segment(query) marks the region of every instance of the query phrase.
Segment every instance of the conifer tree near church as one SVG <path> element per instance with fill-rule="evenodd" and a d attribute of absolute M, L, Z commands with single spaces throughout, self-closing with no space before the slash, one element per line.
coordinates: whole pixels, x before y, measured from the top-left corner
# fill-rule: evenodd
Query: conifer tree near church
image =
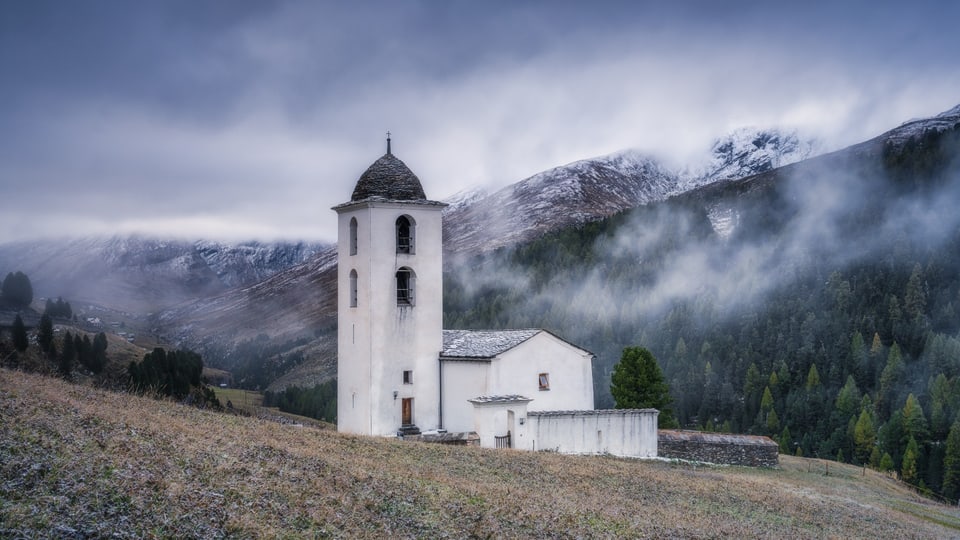
<path fill-rule="evenodd" d="M 677 423 L 670 406 L 672 399 L 669 394 L 669 388 L 654 357 L 650 351 L 642 347 L 628 347 L 623 350 L 620 362 L 614 367 L 611 379 L 611 393 L 615 401 L 615 409 L 654 408 L 659 410 L 658 428 L 676 427 Z"/>

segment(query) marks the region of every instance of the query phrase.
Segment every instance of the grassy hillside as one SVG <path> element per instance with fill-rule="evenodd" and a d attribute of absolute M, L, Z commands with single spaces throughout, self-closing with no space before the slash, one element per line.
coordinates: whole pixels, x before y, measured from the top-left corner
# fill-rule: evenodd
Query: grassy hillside
<path fill-rule="evenodd" d="M 117 533 L 122 537 L 221 537 L 330 536 L 371 537 L 604 536 L 941 537 L 960 536 L 960 510 L 923 500 L 890 479 L 862 469 L 830 463 L 830 476 L 824 476 L 825 462 L 784 457 L 782 470 L 696 467 L 674 463 L 450 447 L 353 436 L 216 413 L 128 395 L 108 393 L 46 377 L 0 369 L 0 537 L 105 535 Z"/>

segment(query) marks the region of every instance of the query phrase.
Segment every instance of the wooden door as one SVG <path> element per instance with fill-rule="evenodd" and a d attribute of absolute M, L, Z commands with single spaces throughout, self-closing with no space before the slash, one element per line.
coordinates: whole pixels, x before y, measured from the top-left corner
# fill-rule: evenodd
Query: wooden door
<path fill-rule="evenodd" d="M 412 416 L 412 406 L 413 398 L 402 398 L 402 425 L 413 425 Z"/>

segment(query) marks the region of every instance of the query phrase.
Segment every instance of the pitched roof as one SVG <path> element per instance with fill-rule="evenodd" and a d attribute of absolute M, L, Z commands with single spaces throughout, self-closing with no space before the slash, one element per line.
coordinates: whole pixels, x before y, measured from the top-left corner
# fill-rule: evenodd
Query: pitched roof
<path fill-rule="evenodd" d="M 351 203 L 370 199 L 378 199 L 400 201 L 425 201 L 426 197 L 419 179 L 403 162 L 392 154 L 388 152 L 372 164 L 360 177 L 356 185 L 351 198 Z"/>
<path fill-rule="evenodd" d="M 517 346 L 544 330 L 538 329 L 523 329 L 519 330 L 499 330 L 495 331 L 481 330 L 443 330 L 443 347 L 440 356 L 444 358 L 468 358 L 487 359 L 492 358 Z"/>

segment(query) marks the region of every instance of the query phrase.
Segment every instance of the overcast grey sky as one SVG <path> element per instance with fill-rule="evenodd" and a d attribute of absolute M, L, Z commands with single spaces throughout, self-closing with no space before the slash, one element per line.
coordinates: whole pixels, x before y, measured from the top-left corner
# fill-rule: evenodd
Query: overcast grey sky
<path fill-rule="evenodd" d="M 910 118 L 933 115 L 960 103 L 960 2 L 648 2 L 394 1 L 390 2 L 144 1 L 7 1 L 0 2 L 0 241 L 49 236 L 129 233 L 229 240 L 276 239 L 334 240 L 336 223 L 331 207 L 348 199 L 358 176 L 385 151 L 384 134 L 393 132 L 394 152 L 419 175 L 429 198 L 442 199 L 471 186 L 500 187 L 550 167 L 627 148 L 638 148 L 680 165 L 706 152 L 713 138 L 744 125 L 794 127 L 834 148 L 867 139 Z"/>

